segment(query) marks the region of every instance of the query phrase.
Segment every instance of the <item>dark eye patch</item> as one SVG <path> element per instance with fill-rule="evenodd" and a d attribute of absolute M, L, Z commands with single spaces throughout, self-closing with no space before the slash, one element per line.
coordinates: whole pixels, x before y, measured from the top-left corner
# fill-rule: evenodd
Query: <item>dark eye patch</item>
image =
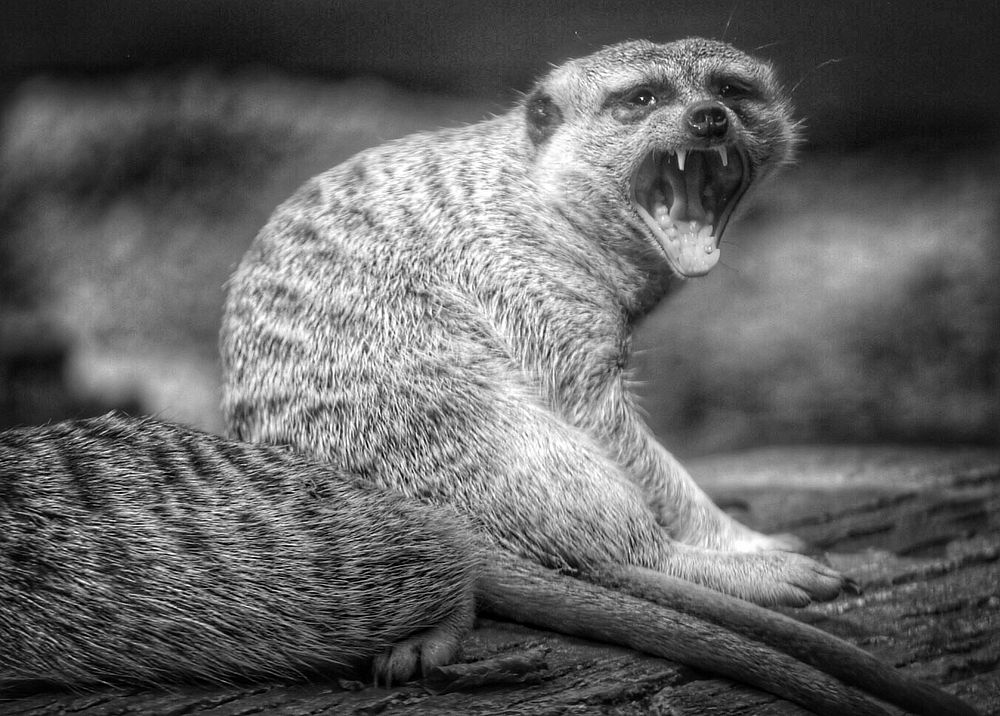
<path fill-rule="evenodd" d="M 652 88 L 643 86 L 634 90 L 626 97 L 625 101 L 629 104 L 639 107 L 647 107 L 657 104 L 657 97 L 655 92 Z"/>
<path fill-rule="evenodd" d="M 715 82 L 715 91 L 720 98 L 726 100 L 737 100 L 754 99 L 759 98 L 760 93 L 754 83 L 742 78 L 732 77 L 720 77 Z"/>
<path fill-rule="evenodd" d="M 669 85 L 658 83 L 645 83 L 634 85 L 621 90 L 609 93 L 604 103 L 604 108 L 609 111 L 618 121 L 629 123 L 639 120 L 646 116 L 657 107 L 668 103 L 674 96 L 673 90 Z"/>

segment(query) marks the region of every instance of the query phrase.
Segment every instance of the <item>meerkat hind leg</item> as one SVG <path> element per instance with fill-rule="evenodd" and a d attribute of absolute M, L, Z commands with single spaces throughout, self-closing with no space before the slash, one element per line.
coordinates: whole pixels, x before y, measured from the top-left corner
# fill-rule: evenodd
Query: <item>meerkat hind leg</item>
<path fill-rule="evenodd" d="M 419 673 L 424 676 L 434 667 L 452 664 L 461 653 L 461 641 L 472 628 L 475 618 L 474 597 L 469 591 L 465 604 L 457 609 L 444 621 L 433 628 L 425 630 L 393 644 L 372 660 L 372 674 L 376 688 L 381 684 L 387 687 L 408 681 Z"/>
<path fill-rule="evenodd" d="M 394 684 L 406 682 L 418 673 L 425 676 L 432 667 L 446 665 L 452 663 L 460 652 L 460 634 L 453 629 L 439 627 L 419 634 L 394 644 L 373 660 L 372 671 L 375 686 L 383 685 L 389 689 Z"/>

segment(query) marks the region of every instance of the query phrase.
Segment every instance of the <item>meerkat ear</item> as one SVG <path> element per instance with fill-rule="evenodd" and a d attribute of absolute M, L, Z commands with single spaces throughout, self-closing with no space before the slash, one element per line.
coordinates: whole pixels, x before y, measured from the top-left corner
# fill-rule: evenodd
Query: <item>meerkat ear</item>
<path fill-rule="evenodd" d="M 525 104 L 525 110 L 529 137 L 534 145 L 538 146 L 549 138 L 563 121 L 562 112 L 551 96 L 539 87 L 528 98 Z"/>

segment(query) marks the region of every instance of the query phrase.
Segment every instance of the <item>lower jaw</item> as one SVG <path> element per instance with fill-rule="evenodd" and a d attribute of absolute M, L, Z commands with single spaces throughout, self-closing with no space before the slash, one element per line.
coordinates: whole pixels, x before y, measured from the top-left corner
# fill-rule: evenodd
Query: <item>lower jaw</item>
<path fill-rule="evenodd" d="M 672 269 L 682 277 L 691 278 L 705 275 L 717 264 L 720 258 L 720 250 L 717 244 L 715 236 L 709 234 L 706 238 L 696 233 L 683 233 L 676 239 L 668 242 L 663 248 Z"/>
<path fill-rule="evenodd" d="M 718 240 L 721 231 L 708 224 L 696 221 L 674 223 L 665 230 L 641 207 L 639 212 L 655 238 L 674 273 L 685 278 L 692 278 L 705 275 L 718 263 L 720 256 Z"/>

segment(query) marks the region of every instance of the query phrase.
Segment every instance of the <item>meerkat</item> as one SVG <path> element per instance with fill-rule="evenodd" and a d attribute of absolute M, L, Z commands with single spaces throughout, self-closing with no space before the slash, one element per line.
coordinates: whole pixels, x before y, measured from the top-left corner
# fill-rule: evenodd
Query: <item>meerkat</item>
<path fill-rule="evenodd" d="M 645 425 L 627 382 L 631 330 L 677 279 L 704 275 L 719 261 L 721 237 L 743 197 L 790 157 L 798 139 L 791 107 L 770 66 L 718 41 L 689 39 L 667 44 L 627 41 L 554 68 L 512 111 L 471 126 L 411 136 L 367 150 L 308 182 L 272 215 L 230 280 L 220 340 L 224 380 L 223 410 L 232 438 L 288 446 L 416 500 L 454 509 L 466 517 L 490 554 L 475 588 L 480 602 L 502 616 L 584 635 L 600 635 L 690 663 L 700 663 L 698 640 L 667 655 L 643 633 L 669 643 L 659 611 L 659 629 L 626 619 L 607 632 L 577 602 L 561 610 L 551 598 L 561 572 L 593 583 L 607 606 L 631 614 L 680 605 L 731 628 L 750 632 L 773 619 L 750 605 L 800 605 L 836 597 L 847 583 L 837 571 L 793 551 L 796 539 L 751 531 L 716 507 Z M 848 659 L 839 645 L 831 674 L 879 673 L 880 685 L 896 677 L 856 652 Z M 791 673 L 770 661 L 771 677 L 735 674 L 775 691 L 774 672 Z M 624 608 L 609 586 L 641 599 Z M 724 652 L 709 668 L 735 673 Z M 836 712 L 833 708 L 793 693 L 800 703 Z M 905 686 L 894 693 L 904 701 L 915 693 Z M 813 693 L 833 690 L 813 680 Z"/>
<path fill-rule="evenodd" d="M 465 128 L 411 136 L 364 152 L 309 182 L 273 214 L 230 280 L 222 327 L 223 412 L 233 438 L 288 445 L 418 499 L 456 507 L 503 548 L 552 568 L 585 571 L 589 564 L 635 565 L 683 578 L 761 604 L 802 604 L 840 594 L 842 575 L 787 549 L 789 542 L 750 531 L 715 506 L 645 425 L 626 382 L 631 327 L 656 304 L 674 277 L 704 275 L 718 259 L 720 236 L 743 194 L 789 157 L 796 140 L 791 110 L 769 67 L 722 43 L 689 40 L 667 45 L 636 42 L 611 47 L 551 71 L 515 111 Z"/>
<path fill-rule="evenodd" d="M 265 227 L 231 283 L 222 337 L 226 413 L 237 442 L 158 422 L 115 417 L 0 433 L 0 686 L 35 681 L 80 685 L 299 678 L 369 667 L 384 682 L 398 681 L 453 661 L 477 606 L 500 617 L 632 647 L 746 681 L 821 713 L 885 713 L 857 688 L 919 713 L 973 713 L 956 698 L 900 674 L 857 648 L 756 604 L 798 604 L 835 597 L 845 583 L 837 572 L 784 548 L 792 542 L 751 532 L 719 511 L 644 427 L 625 386 L 629 331 L 675 276 L 702 275 L 717 259 L 718 241 L 740 195 L 787 157 L 795 140 L 787 104 L 767 66 L 717 42 L 688 40 L 664 46 L 638 42 L 615 46 L 555 69 L 510 113 L 479 125 L 411 138 L 366 152 L 306 185 Z"/>

